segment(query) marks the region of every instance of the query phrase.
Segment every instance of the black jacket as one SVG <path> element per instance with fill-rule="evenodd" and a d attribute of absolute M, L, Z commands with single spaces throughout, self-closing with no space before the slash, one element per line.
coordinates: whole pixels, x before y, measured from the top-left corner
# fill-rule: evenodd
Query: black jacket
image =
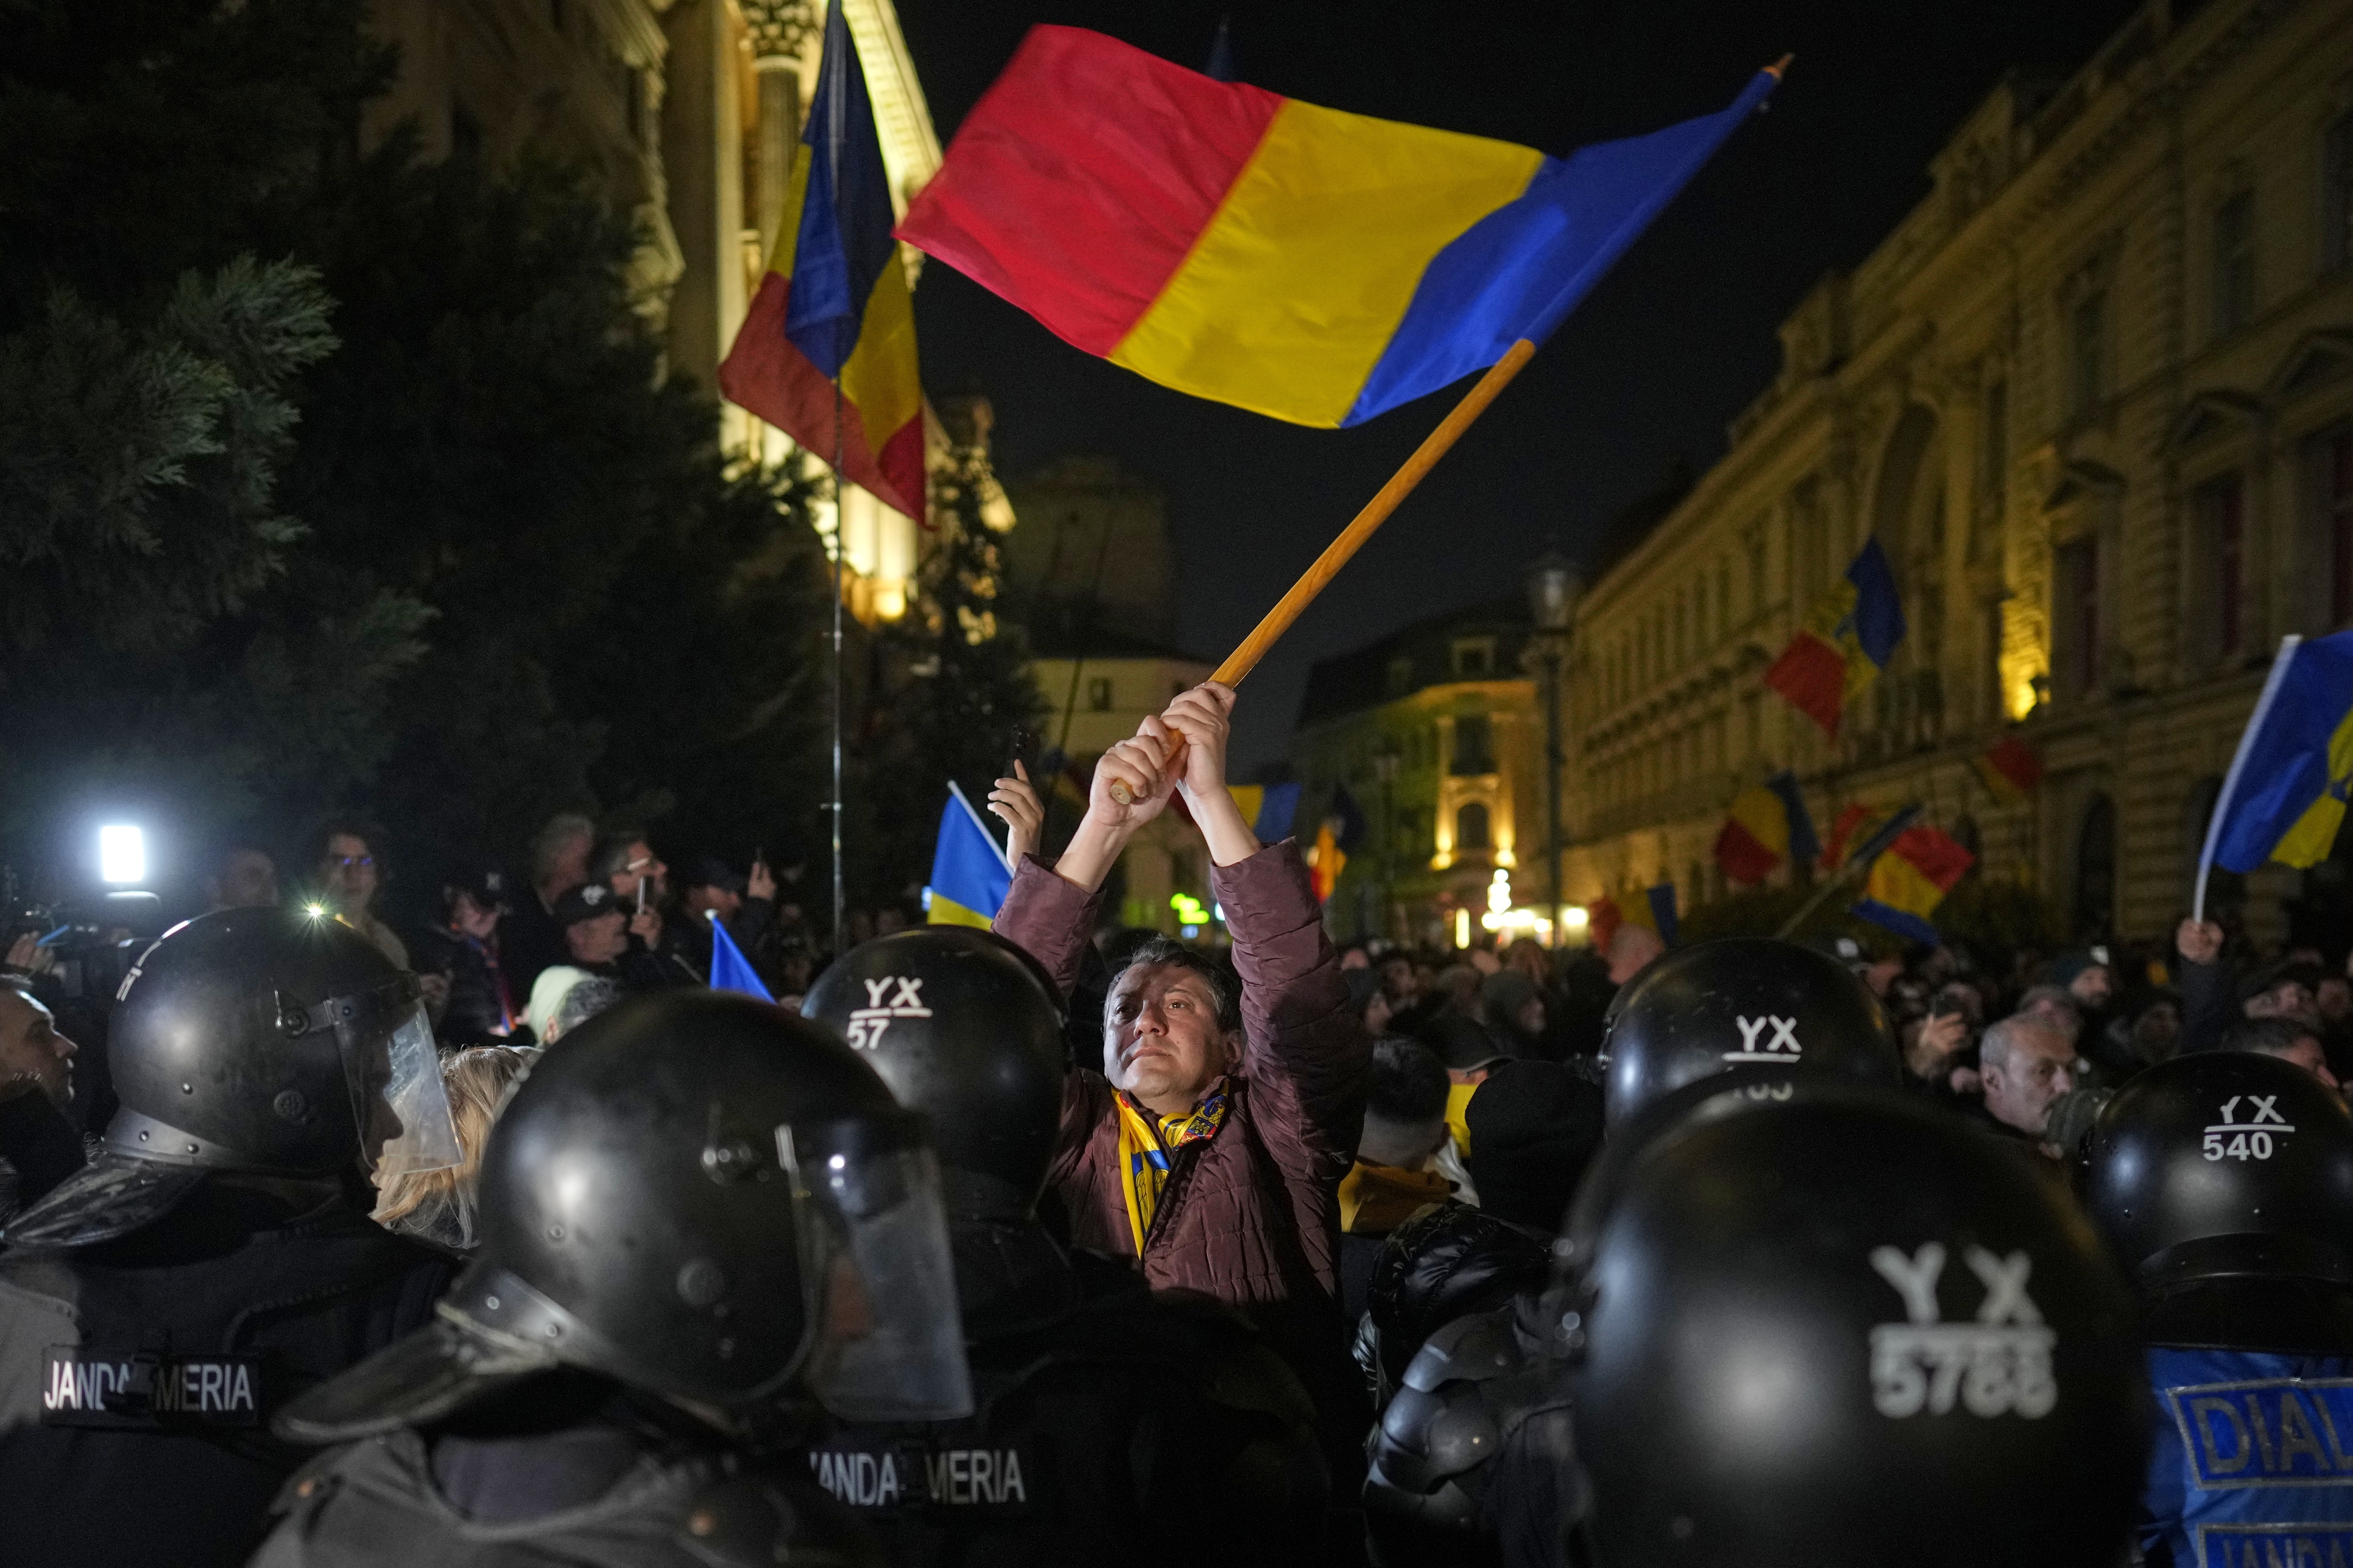
<path fill-rule="evenodd" d="M 833 1425 L 813 1438 L 806 1457 L 810 1474 L 876 1531 L 894 1568 L 1025 1568 L 1031 1564 L 1132 1563 L 1198 1568 L 1206 1549 L 1220 1565 L 1314 1562 L 1329 1486 L 1315 1435 L 1315 1409 L 1294 1376 L 1238 1314 L 1207 1299 L 1149 1292 L 1131 1268 L 1109 1259 L 1063 1257 L 1035 1225 L 994 1226 L 1000 1247 L 961 1222 L 955 1237 L 977 1411 L 966 1420 L 922 1426 Z"/>
<path fill-rule="evenodd" d="M 75 1252 L 0 1252 L 0 1563 L 74 1564 L 242 1564 L 259 1540 L 269 1500 L 304 1455 L 269 1436 L 267 1422 L 280 1404 L 426 1322 L 450 1270 L 442 1258 L 377 1226 L 343 1194 L 302 1214 L 259 1190 L 215 1177 L 162 1221 L 113 1242 Z M 184 1395 L 183 1413 L 142 1414 L 121 1392 L 143 1372 L 152 1385 Z"/>
<path fill-rule="evenodd" d="M 1542 1290 L 1551 1273 L 1549 1241 L 1464 1203 L 1448 1202 L 1418 1214 L 1387 1238 L 1375 1266 L 1368 1306 L 1359 1327 L 1355 1353 L 1371 1388 L 1377 1408 L 1385 1405 L 1419 1350 L 1438 1329 L 1457 1319 L 1498 1309 L 1521 1293 Z"/>

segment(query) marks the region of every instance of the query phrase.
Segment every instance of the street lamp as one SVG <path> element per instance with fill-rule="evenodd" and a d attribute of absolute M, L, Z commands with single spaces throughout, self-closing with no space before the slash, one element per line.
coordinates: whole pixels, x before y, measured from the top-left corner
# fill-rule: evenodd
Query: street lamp
<path fill-rule="evenodd" d="M 1548 549 L 1526 569 L 1525 581 L 1536 648 L 1545 671 L 1544 698 L 1546 727 L 1546 837 L 1553 945 L 1559 945 L 1563 928 L 1560 787 L 1563 761 L 1560 732 L 1561 669 L 1572 638 L 1574 616 L 1585 584 L 1576 564 L 1556 550 Z"/>

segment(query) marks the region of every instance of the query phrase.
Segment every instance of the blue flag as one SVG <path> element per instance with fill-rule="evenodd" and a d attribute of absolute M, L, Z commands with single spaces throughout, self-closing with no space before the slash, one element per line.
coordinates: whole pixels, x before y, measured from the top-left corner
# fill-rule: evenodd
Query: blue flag
<path fill-rule="evenodd" d="M 773 1003 L 775 999 L 713 911 L 704 911 L 713 937 L 710 982 L 711 989 L 736 992 L 754 996 L 762 1001 Z"/>
<path fill-rule="evenodd" d="M 989 926 L 1009 891 L 1013 872 L 988 830 L 953 780 L 940 825 L 926 904 L 928 923 L 955 923 L 986 928 Z"/>
<path fill-rule="evenodd" d="M 2353 784 L 2353 631 L 2307 641 L 2290 635 L 2284 641 L 2216 802 L 2200 862 L 2196 903 L 2201 919 L 2207 870 L 2213 863 L 2243 874 L 2272 859 L 2295 868 L 2308 868 L 2329 857 L 2347 809 L 2348 784 Z"/>

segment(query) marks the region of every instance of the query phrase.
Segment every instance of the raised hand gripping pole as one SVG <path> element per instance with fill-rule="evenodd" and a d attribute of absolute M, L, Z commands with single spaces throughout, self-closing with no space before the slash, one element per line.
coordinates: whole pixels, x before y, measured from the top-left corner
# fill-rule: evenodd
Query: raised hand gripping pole
<path fill-rule="evenodd" d="M 1210 677 L 1228 687 L 1238 686 L 1262 658 L 1532 357 L 1535 344 L 1524 338 L 1514 342 L 1367 503 Z M 1123 805 L 1133 805 L 1134 797 L 1124 782 L 1114 781 L 1109 788 L 1113 800 Z"/>

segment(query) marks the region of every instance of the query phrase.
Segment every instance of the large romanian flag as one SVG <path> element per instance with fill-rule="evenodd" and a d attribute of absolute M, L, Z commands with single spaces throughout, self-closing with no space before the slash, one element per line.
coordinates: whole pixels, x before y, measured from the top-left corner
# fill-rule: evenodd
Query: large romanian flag
<path fill-rule="evenodd" d="M 1749 886 L 1762 881 L 1784 860 L 1810 865 L 1821 851 L 1794 771 L 1785 769 L 1736 798 L 1715 846 L 1715 857 L 1732 880 Z"/>
<path fill-rule="evenodd" d="M 718 374 L 724 396 L 780 430 L 822 460 L 834 461 L 837 407 L 841 409 L 839 474 L 921 522 L 925 517 L 923 426 L 912 300 L 892 231 L 893 210 L 871 100 L 839 0 L 828 7 L 818 86 L 794 161 L 776 247 L 745 321 Z"/>
<path fill-rule="evenodd" d="M 924 899 L 928 923 L 952 923 L 987 928 L 1010 891 L 1013 871 L 995 838 L 953 780 L 935 842 L 934 862 Z"/>
<path fill-rule="evenodd" d="M 1072 344 L 1176 389 L 1305 425 L 1352 426 L 1496 363 L 1517 339 L 1542 342 L 1778 81 L 1778 68 L 1760 72 L 1724 111 L 1556 159 L 1524 146 L 1327 110 L 1192 72 L 1097 33 L 1044 25 L 1032 29 L 1004 73 L 963 122 L 939 173 L 910 208 L 899 236 L 1022 308 Z"/>
<path fill-rule="evenodd" d="M 1956 840 L 1931 826 L 1916 826 L 1905 829 L 1873 860 L 1863 898 L 1852 907 L 1851 913 L 1912 940 L 1935 946 L 1941 939 L 1931 917 L 1946 895 L 1974 863 L 1974 857 Z"/>
<path fill-rule="evenodd" d="M 1836 584 L 1816 602 L 1805 623 L 1763 679 L 1831 736 L 1836 734 L 1843 706 L 1869 687 L 1905 635 L 1906 626 L 1891 568 L 1876 538 L 1868 540 Z"/>

